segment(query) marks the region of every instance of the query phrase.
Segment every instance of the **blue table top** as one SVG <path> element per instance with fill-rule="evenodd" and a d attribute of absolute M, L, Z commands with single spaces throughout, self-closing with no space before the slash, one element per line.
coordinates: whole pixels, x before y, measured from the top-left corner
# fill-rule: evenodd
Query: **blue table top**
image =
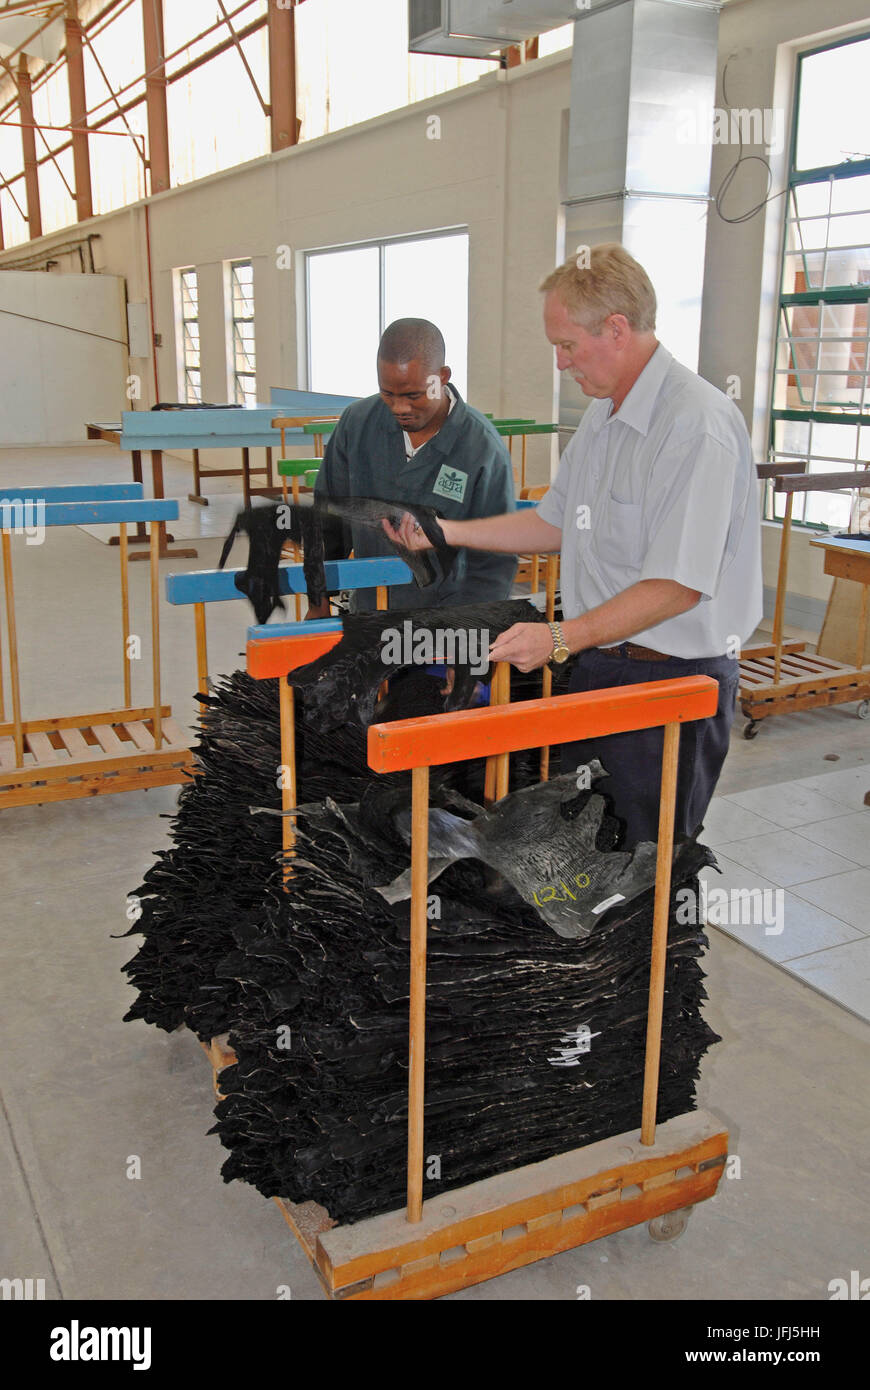
<path fill-rule="evenodd" d="M 870 556 L 870 534 L 865 538 L 840 538 L 833 536 L 820 537 L 811 539 L 810 545 L 866 556 Z"/>
<path fill-rule="evenodd" d="M 125 450 L 142 449 L 260 447 L 280 448 L 281 436 L 271 423 L 278 413 L 275 406 L 260 404 L 238 408 L 200 410 L 142 411 L 123 412 L 121 426 L 120 447 Z M 287 431 L 304 438 L 302 428 Z"/>

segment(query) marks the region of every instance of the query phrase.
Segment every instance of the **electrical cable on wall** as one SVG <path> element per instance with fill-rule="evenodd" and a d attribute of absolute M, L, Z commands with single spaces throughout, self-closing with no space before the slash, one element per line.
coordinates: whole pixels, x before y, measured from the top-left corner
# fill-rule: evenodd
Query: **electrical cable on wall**
<path fill-rule="evenodd" d="M 0 314 L 13 317 L 48 326 L 53 326 L 67 331 L 97 338 L 124 346 L 125 348 L 129 347 L 127 341 L 118 339 L 89 330 L 85 330 L 74 326 L 46 320 L 30 315 L 20 313 L 0 307 Z"/>
<path fill-rule="evenodd" d="M 732 225 L 738 225 L 752 220 L 767 204 L 788 193 L 787 187 L 774 194 L 769 192 L 773 176 L 768 158 L 757 155 L 745 155 L 742 130 L 739 125 L 738 158 L 724 176 L 714 196 L 714 206 L 721 220 Z M 752 162 L 757 162 L 763 165 L 767 175 L 767 193 L 761 201 L 739 215 L 729 216 L 723 210 L 723 201 L 741 166 Z M 731 54 L 725 63 L 722 74 L 722 95 L 724 108 L 731 114 L 732 108 L 727 97 L 726 81 L 728 66 L 735 55 Z"/>

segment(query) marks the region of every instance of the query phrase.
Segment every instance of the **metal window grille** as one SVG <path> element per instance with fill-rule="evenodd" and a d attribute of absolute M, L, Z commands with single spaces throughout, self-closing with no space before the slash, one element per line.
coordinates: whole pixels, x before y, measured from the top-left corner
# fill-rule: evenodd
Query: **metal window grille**
<path fill-rule="evenodd" d="M 807 459 L 810 474 L 866 468 L 870 459 L 870 393 L 868 389 L 868 360 L 870 356 L 870 151 L 845 153 L 841 163 L 808 169 L 799 169 L 797 153 L 801 120 L 812 120 L 812 111 L 801 104 L 801 93 L 805 64 L 844 45 L 831 45 L 800 56 L 793 126 L 770 427 L 769 456 L 772 462 Z M 813 525 L 828 525 L 844 529 L 851 525 L 849 494 L 806 494 L 794 497 L 794 520 Z M 769 488 L 765 509 L 768 520 L 783 515 L 783 502 Z M 870 54 L 870 37 L 846 41 L 864 44 Z"/>
<path fill-rule="evenodd" d="M 192 404 L 202 402 L 201 382 L 201 367 L 200 334 L 198 311 L 198 287 L 196 270 L 191 268 L 179 272 L 181 300 L 182 353 L 185 401 Z"/>
<path fill-rule="evenodd" d="M 253 267 L 251 261 L 237 261 L 230 264 L 230 276 L 232 307 L 232 364 L 235 404 L 256 404 L 256 363 L 254 309 Z"/>

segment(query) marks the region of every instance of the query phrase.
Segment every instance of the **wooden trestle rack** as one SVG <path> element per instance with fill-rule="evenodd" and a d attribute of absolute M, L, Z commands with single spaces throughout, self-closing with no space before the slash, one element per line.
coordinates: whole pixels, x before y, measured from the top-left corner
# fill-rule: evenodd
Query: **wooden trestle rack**
<path fill-rule="evenodd" d="M 186 737 L 171 716 L 171 707 L 162 704 L 159 634 L 159 526 L 153 525 L 150 538 L 150 605 L 152 644 L 152 703 L 144 707 L 132 706 L 128 550 L 127 526 L 140 522 L 161 522 L 178 519 L 178 502 L 160 499 L 142 501 L 142 484 L 5 490 L 0 517 L 12 715 L 12 722 L 6 721 L 2 673 L 0 669 L 0 809 L 186 782 L 194 766 Z M 47 528 L 68 525 L 120 524 L 121 652 L 124 707 L 27 721 L 22 716 L 11 541 L 27 508 Z"/>
<path fill-rule="evenodd" d="M 435 1298 L 625 1228 L 649 1221 L 653 1238 L 668 1239 L 682 1231 L 689 1208 L 715 1193 L 727 1156 L 729 1135 L 713 1115 L 698 1110 L 656 1125 L 680 723 L 714 714 L 719 686 L 707 677 L 697 676 L 371 726 L 368 733 L 368 763 L 376 772 L 412 771 L 412 857 L 407 1208 L 338 1227 L 321 1206 L 275 1199 L 331 1299 L 391 1300 Z M 499 760 L 498 793 L 504 795 L 509 752 L 636 729 L 664 726 L 664 747 L 642 1113 L 639 1129 L 423 1200 L 423 1189 L 429 768 L 482 756 Z M 292 761 L 292 692 L 285 677 L 289 671 L 316 658 L 339 640 L 338 631 L 309 631 L 294 637 L 252 639 L 248 647 L 248 672 L 257 678 L 281 678 L 282 761 Z M 292 893 L 293 816 L 285 816 L 286 889 Z M 217 1071 L 234 1057 L 223 1039 L 216 1039 L 208 1053 Z M 295 783 L 285 794 L 284 809 L 292 811 L 296 804 Z M 503 690 L 504 677 L 496 673 L 494 688 Z"/>
<path fill-rule="evenodd" d="M 863 663 L 868 617 L 866 588 L 856 642 L 856 659 L 851 665 L 807 652 L 805 641 L 783 641 L 783 632 L 793 505 L 795 493 L 814 491 L 837 492 L 845 488 L 870 487 L 870 471 L 807 475 L 803 461 L 790 465 L 774 464 L 758 466 L 758 477 L 773 480 L 775 491 L 786 494 L 781 540 L 772 642 L 741 649 L 739 699 L 742 712 L 748 720 L 743 737 L 755 738 L 760 720 L 773 716 L 858 701 L 858 716 L 866 718 L 870 696 L 870 667 Z M 853 577 L 847 567 L 838 569 L 830 557 L 826 557 L 826 572 Z"/>

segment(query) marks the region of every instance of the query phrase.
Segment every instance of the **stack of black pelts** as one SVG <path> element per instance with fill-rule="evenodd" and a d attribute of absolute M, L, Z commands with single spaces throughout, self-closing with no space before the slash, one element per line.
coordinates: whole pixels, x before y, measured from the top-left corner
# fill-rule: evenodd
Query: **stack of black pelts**
<path fill-rule="evenodd" d="M 237 949 L 217 970 L 240 985 L 239 1012 L 230 1036 L 239 1064 L 223 1072 L 215 1131 L 230 1152 L 222 1175 L 251 1182 L 263 1195 L 318 1202 L 343 1223 L 403 1205 L 407 1138 L 408 904 L 389 907 L 371 885 L 391 878 L 407 865 L 407 853 L 385 829 L 378 855 L 340 818 L 319 815 L 303 821 L 290 894 L 273 879 L 260 924 L 244 923 L 235 930 Z M 494 893 L 491 878 L 477 862 L 456 863 L 431 886 L 439 909 L 429 924 L 427 1009 L 424 1197 L 636 1127 L 640 1121 L 653 894 L 636 901 L 622 919 L 611 911 L 588 940 L 562 940 L 509 888 Z M 701 1056 L 716 1038 L 699 1013 L 705 994 L 699 960 L 705 941 L 699 928 L 679 925 L 671 906 L 658 1121 L 691 1110 Z M 608 847 L 613 844 L 612 820 L 601 829 Z"/>
<path fill-rule="evenodd" d="M 235 1020 L 238 990 L 233 980 L 216 975 L 216 967 L 234 946 L 233 928 L 261 921 L 265 889 L 281 849 L 280 737 L 277 681 L 257 681 L 240 671 L 218 681 L 208 697 L 195 752 L 200 774 L 182 789 L 172 825 L 172 848 L 159 851 L 135 894 L 142 912 L 127 935 L 141 934 L 145 941 L 124 970 L 139 993 L 125 1020 L 141 1019 L 168 1031 L 187 1023 L 204 1041 L 226 1032 Z M 366 733 L 353 723 L 324 735 L 305 721 L 301 700 L 297 699 L 297 752 L 300 799 L 315 803 L 329 796 L 342 803 L 358 800 L 364 786 L 379 778 L 366 765 Z M 388 708 L 379 717 L 389 720 L 435 713 L 439 708 L 439 682 L 417 670 L 392 682 Z M 511 786 L 526 785 L 537 778 L 535 754 L 512 756 Z M 458 770 L 457 786 L 479 800 L 482 795 L 482 769 L 469 763 Z M 513 700 L 533 698 L 540 693 L 540 678 L 514 673 Z"/>
<path fill-rule="evenodd" d="M 226 1031 L 235 1017 L 233 984 L 215 976 L 215 968 L 234 945 L 231 929 L 246 921 L 261 921 L 264 886 L 274 873 L 275 857 L 281 851 L 281 826 L 280 811 L 279 767 L 281 763 L 277 681 L 255 681 L 242 671 L 222 680 L 210 694 L 195 752 L 200 774 L 182 789 L 172 825 L 172 847 L 158 852 L 136 893 L 142 912 L 132 929 L 146 938 L 136 955 L 123 969 L 140 992 L 125 1019 L 142 1019 L 169 1031 L 186 1022 L 204 1040 Z M 324 739 L 296 719 L 300 783 L 313 801 L 330 795 L 344 801 L 357 797 L 372 775 L 364 763 L 365 744 L 358 729 L 337 730 Z"/>

